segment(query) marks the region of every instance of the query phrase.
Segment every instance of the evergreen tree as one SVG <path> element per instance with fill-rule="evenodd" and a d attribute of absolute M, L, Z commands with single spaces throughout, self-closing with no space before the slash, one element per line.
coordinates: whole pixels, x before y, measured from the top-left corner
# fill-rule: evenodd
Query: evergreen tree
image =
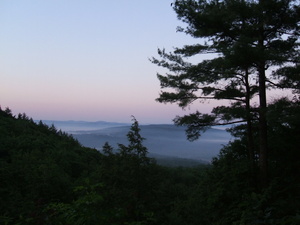
<path fill-rule="evenodd" d="M 132 115 L 132 119 L 133 123 L 131 126 L 130 130 L 127 134 L 127 137 L 129 142 L 128 146 L 122 145 L 124 144 L 119 144 L 119 150 L 121 155 L 130 155 L 135 157 L 139 160 L 141 164 L 147 164 L 149 163 L 149 159 L 147 156 L 148 152 L 147 148 L 143 145 L 143 140 L 144 142 L 145 138 L 141 136 L 138 121 Z"/>
<path fill-rule="evenodd" d="M 258 122 L 259 136 L 259 149 L 258 153 L 261 183 L 264 187 L 267 183 L 268 140 L 267 113 L 267 88 L 296 88 L 299 83 L 299 46 L 300 10 L 299 3 L 294 0 L 259 0 L 255 1 L 241 0 L 214 0 L 210 1 L 202 0 L 175 0 L 173 7 L 179 19 L 186 23 L 187 27 L 177 29 L 193 37 L 202 39 L 200 44 L 190 45 L 175 49 L 173 53 L 167 53 L 163 50 L 159 50 L 160 60 L 153 58 L 152 62 L 167 69 L 171 72 L 166 75 L 158 75 L 162 88 L 170 88 L 176 91 L 162 91 L 157 101 L 177 103 L 182 107 L 186 107 L 196 100 L 215 99 L 226 99 L 232 102 L 229 107 L 217 107 L 212 110 L 212 114 L 202 114 L 198 112 L 175 118 L 175 123 L 179 125 L 188 125 L 188 138 L 192 140 L 199 137 L 199 131 L 204 130 L 209 126 L 243 121 L 247 121 L 247 126 L 249 157 L 254 158 L 254 149 L 252 130 L 252 122 L 255 118 Z M 188 63 L 183 59 L 206 53 L 214 53 L 218 56 L 211 60 L 205 60 L 197 64 Z M 250 101 L 257 93 L 259 97 L 257 108 L 254 101 Z"/>

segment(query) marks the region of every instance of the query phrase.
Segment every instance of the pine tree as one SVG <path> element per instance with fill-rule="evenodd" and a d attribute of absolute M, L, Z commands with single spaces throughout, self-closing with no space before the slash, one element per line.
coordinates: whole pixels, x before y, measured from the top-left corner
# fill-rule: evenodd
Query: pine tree
<path fill-rule="evenodd" d="M 294 88 L 299 86 L 299 45 L 300 11 L 299 3 L 294 0 L 214 0 L 210 1 L 202 0 L 175 0 L 173 7 L 179 19 L 188 25 L 184 28 L 178 28 L 178 31 L 184 32 L 192 37 L 201 39 L 199 44 L 185 46 L 181 48 L 175 48 L 174 52 L 168 53 L 159 49 L 160 60 L 152 58 L 152 62 L 168 69 L 171 73 L 164 75 L 157 74 L 161 84 L 161 88 L 169 88 L 162 92 L 157 100 L 164 103 L 177 103 L 181 107 L 186 107 L 195 101 L 208 99 L 225 100 L 231 100 L 231 106 L 222 106 L 214 108 L 211 114 L 203 114 L 199 112 L 184 116 L 175 118 L 175 123 L 179 125 L 187 125 L 188 138 L 193 140 L 199 137 L 199 132 L 204 130 L 213 125 L 234 123 L 243 121 L 247 122 L 249 157 L 253 159 L 254 151 L 252 129 L 252 123 L 257 119 L 259 131 L 259 149 L 258 153 L 261 183 L 265 187 L 267 183 L 268 141 L 267 112 L 267 89 L 284 88 Z M 183 59 L 206 53 L 214 53 L 216 58 L 209 60 L 204 60 L 195 65 Z M 257 93 L 259 97 L 257 108 L 253 99 Z"/>
<path fill-rule="evenodd" d="M 144 142 L 145 138 L 141 136 L 140 131 L 139 124 L 137 120 L 132 115 L 132 120 L 133 122 L 131 126 L 130 130 L 127 134 L 127 138 L 129 142 L 128 146 L 122 145 L 124 144 L 119 144 L 119 148 L 121 156 L 122 155 L 130 155 L 135 157 L 139 160 L 141 164 L 145 164 L 149 163 L 149 159 L 147 156 L 148 152 L 147 148 L 143 145 L 143 140 Z"/>

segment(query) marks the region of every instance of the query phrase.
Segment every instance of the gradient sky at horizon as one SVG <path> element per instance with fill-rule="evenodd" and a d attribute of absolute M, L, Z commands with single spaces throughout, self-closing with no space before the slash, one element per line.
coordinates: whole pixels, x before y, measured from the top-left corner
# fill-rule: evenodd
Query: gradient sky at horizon
<path fill-rule="evenodd" d="M 157 48 L 164 48 L 168 51 L 197 41 L 181 33 L 176 32 L 176 27 L 182 25 L 170 5 L 173 0 L 120 0 L 116 1 L 100 0 L 13 0 L 0 0 L 0 76 L 1 80 L 0 97 L 0 104 L 2 108 L 9 107 L 16 114 L 25 112 L 29 117 L 38 120 L 69 120 L 131 122 L 131 115 L 135 116 L 140 123 L 172 123 L 172 119 L 177 115 L 181 115 L 195 111 L 195 105 L 183 112 L 177 105 L 162 104 L 155 101 L 159 94 L 160 88 L 156 73 L 163 70 L 152 63 L 148 59 L 157 56 Z M 212 106 L 209 102 L 197 106 L 201 112 L 209 112 Z"/>

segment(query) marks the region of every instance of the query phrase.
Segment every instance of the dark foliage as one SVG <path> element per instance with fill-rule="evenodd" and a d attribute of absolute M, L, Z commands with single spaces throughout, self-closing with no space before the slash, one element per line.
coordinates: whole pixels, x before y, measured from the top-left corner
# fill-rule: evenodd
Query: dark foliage
<path fill-rule="evenodd" d="M 1 199 L 0 206 L 1 211 L 0 220 L 1 224 L 113 224 L 191 225 L 202 224 L 212 225 L 223 224 L 227 225 L 238 224 L 299 224 L 300 209 L 299 150 L 299 128 L 300 102 L 281 99 L 269 106 L 268 118 L 272 151 L 268 162 L 271 173 L 268 187 L 264 189 L 258 188 L 258 182 L 250 169 L 245 134 L 245 126 L 240 125 L 230 130 L 237 138 L 222 149 L 219 156 L 213 160 L 212 165 L 192 168 L 169 168 L 156 165 L 153 159 L 147 157 L 147 149 L 143 144 L 144 138 L 140 136 L 138 123 L 135 119 L 128 134 L 129 146 L 120 145 L 119 149 L 113 149 L 107 142 L 103 147 L 103 153 L 90 148 L 84 148 L 69 135 L 40 123 L 36 124 L 24 114 L 14 117 L 8 109 L 0 112 L 0 177 L 1 181 L 0 192 Z"/>
<path fill-rule="evenodd" d="M 287 88 L 295 94 L 299 93 L 299 56 L 300 12 L 299 1 L 293 0 L 259 0 L 255 1 L 243 0 L 175 0 L 172 6 L 179 20 L 184 23 L 186 27 L 179 27 L 178 31 L 183 32 L 192 37 L 199 40 L 198 44 L 186 45 L 175 49 L 169 53 L 162 49 L 158 50 L 159 59 L 151 58 L 151 62 L 168 70 L 167 74 L 157 74 L 162 90 L 157 101 L 164 103 L 175 103 L 184 108 L 195 102 L 202 102 L 206 100 L 223 100 L 218 107 L 213 108 L 209 115 L 198 111 L 197 112 L 174 118 L 175 125 L 186 126 L 187 138 L 192 141 L 199 138 L 201 132 L 214 125 L 247 122 L 247 140 L 248 156 L 253 170 L 256 163 L 260 167 L 259 174 L 262 189 L 268 185 L 268 159 L 270 148 L 268 141 L 268 125 L 267 116 L 268 106 L 267 89 Z M 213 54 L 213 59 L 199 60 L 196 64 L 194 58 L 208 53 Z M 254 124 L 259 128 L 259 134 L 254 138 Z M 226 106 L 221 105 L 227 100 Z M 259 145 L 254 142 L 258 139 Z"/>

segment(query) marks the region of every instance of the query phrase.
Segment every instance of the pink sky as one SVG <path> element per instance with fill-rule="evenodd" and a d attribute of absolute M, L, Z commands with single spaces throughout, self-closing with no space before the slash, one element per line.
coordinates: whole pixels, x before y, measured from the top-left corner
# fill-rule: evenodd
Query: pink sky
<path fill-rule="evenodd" d="M 131 120 L 130 116 L 134 114 L 141 123 L 171 123 L 175 115 L 187 113 L 175 105 L 166 105 L 155 102 L 161 88 L 155 74 L 162 71 L 148 60 L 151 56 L 156 56 L 157 48 L 165 48 L 169 50 L 196 41 L 182 34 L 176 32 L 176 27 L 181 24 L 170 6 L 171 0 L 164 1 L 158 0 L 147 1 L 135 0 L 106 1 L 80 0 L 69 1 L 65 0 L 56 1 L 14 0 L 16 1 L 3 0 L 0 6 L 0 77 L 1 81 L 0 98 L 0 104 L 2 108 L 9 107 L 16 114 L 24 112 L 34 119 L 63 120 L 80 120 L 93 121 L 100 120 L 122 122 L 127 122 Z M 209 105 L 204 105 L 203 109 L 208 112 Z"/>
<path fill-rule="evenodd" d="M 156 74 L 167 72 L 148 61 L 152 56 L 157 57 L 157 48 L 164 48 L 168 51 L 172 51 L 174 47 L 179 47 L 199 41 L 180 33 L 176 33 L 176 27 L 182 24 L 178 20 L 170 5 L 173 0 L 129 0 L 110 1 L 78 0 L 55 0 L 51 1 L 23 0 L 2 0 L 0 6 L 0 78 L 1 82 L 0 95 L 0 104 L 2 108 L 8 107 L 16 114 L 25 112 L 29 116 L 39 120 L 72 120 L 126 122 L 130 122 L 132 114 L 142 123 L 172 123 L 172 119 L 177 115 L 181 115 L 198 110 L 204 113 L 208 113 L 214 105 L 211 103 L 197 104 L 184 111 L 176 105 L 166 105 L 154 101 L 159 96 L 160 88 Z M 200 56 L 192 60 L 202 60 Z"/>

